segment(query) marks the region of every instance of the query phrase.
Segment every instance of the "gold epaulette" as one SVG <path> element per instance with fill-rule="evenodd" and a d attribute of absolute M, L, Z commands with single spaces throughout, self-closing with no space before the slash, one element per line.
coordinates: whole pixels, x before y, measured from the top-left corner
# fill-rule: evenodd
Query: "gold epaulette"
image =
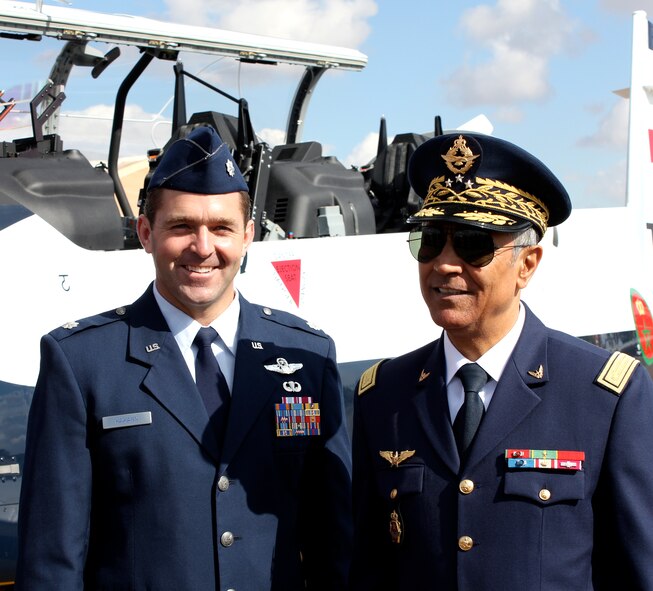
<path fill-rule="evenodd" d="M 595 383 L 620 396 L 627 385 L 633 372 L 639 363 L 639 361 L 627 354 L 620 352 L 614 352 L 606 363 L 597 377 Z"/>
<path fill-rule="evenodd" d="M 359 380 L 358 393 L 359 396 L 374 387 L 376 384 L 377 371 L 380 366 L 385 360 L 380 360 L 364 372 Z"/>

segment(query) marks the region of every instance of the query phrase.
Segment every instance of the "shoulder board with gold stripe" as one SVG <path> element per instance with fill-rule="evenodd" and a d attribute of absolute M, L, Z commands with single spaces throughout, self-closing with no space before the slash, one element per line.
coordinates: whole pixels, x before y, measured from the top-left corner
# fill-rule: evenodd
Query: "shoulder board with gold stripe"
<path fill-rule="evenodd" d="M 639 361 L 627 354 L 620 352 L 614 352 L 604 366 L 595 380 L 596 384 L 618 395 L 620 395 L 626 387 L 633 372 L 639 363 Z"/>
<path fill-rule="evenodd" d="M 381 360 L 366 370 L 361 376 L 360 381 L 359 379 L 358 394 L 359 396 L 369 390 L 373 388 L 376 384 L 377 371 L 380 366 L 385 360 Z"/>

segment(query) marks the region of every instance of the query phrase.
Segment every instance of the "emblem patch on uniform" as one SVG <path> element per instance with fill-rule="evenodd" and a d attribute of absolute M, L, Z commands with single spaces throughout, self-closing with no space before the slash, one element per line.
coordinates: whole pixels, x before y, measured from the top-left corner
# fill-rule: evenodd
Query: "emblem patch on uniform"
<path fill-rule="evenodd" d="M 505 457 L 509 468 L 530 469 L 571 470 L 577 471 L 582 469 L 582 465 L 585 458 L 585 452 L 581 451 L 553 450 L 507 449 L 505 452 Z"/>
<path fill-rule="evenodd" d="M 537 379 L 542 379 L 544 375 L 544 372 L 543 365 L 540 365 L 537 370 L 529 370 L 527 373 L 531 376 Z"/>
<path fill-rule="evenodd" d="M 283 358 L 277 358 L 276 364 L 270 364 L 264 365 L 265 369 L 269 371 L 286 375 L 289 375 L 294 373 L 303 367 L 303 363 L 289 363 Z"/>
<path fill-rule="evenodd" d="M 391 537 L 392 543 L 399 544 L 401 543 L 401 538 L 403 531 L 401 517 L 397 511 L 393 510 L 391 513 L 390 518 L 389 530 Z"/>
<path fill-rule="evenodd" d="M 626 387 L 631 376 L 639 363 L 639 361 L 624 353 L 620 352 L 614 352 L 604 366 L 595 380 L 596 384 L 618 395 L 620 395 Z"/>
<path fill-rule="evenodd" d="M 402 451 L 379 451 L 379 455 L 390 463 L 391 467 L 397 467 L 404 461 L 411 457 L 415 454 L 415 450 L 406 450 Z"/>
<path fill-rule="evenodd" d="M 378 369 L 383 361 L 383 360 L 378 362 L 366 370 L 361 376 L 359 381 L 358 394 L 359 396 L 376 385 L 376 377 Z"/>
<path fill-rule="evenodd" d="M 319 403 L 314 403 L 311 397 L 282 397 L 281 403 L 275 403 L 276 431 L 277 437 L 308 436 L 320 435 L 320 412 Z"/>

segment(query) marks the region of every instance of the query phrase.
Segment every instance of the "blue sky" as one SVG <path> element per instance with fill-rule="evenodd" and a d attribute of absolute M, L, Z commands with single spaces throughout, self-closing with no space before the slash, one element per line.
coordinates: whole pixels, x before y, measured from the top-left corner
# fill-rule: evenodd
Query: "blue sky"
<path fill-rule="evenodd" d="M 140 15 L 152 18 L 352 47 L 367 54 L 370 62 L 363 72 L 328 72 L 319 83 L 310 104 L 303 139 L 321 141 L 325 155 L 333 155 L 346 164 L 364 165 L 374 154 L 380 116 L 386 116 L 390 139 L 395 133 L 432 131 L 434 115 L 441 115 L 445 128 L 453 128 L 482 113 L 494 124 L 494 134 L 521 145 L 545 161 L 565 183 L 576 207 L 620 205 L 624 199 L 628 102 L 612 93 L 629 85 L 632 11 L 641 8 L 653 19 L 653 0 L 501 0 L 449 2 L 434 0 L 246 0 L 142 0 L 138 2 L 86 0 L 72 0 L 73 8 Z M 279 141 L 299 71 L 296 67 L 291 78 L 283 68 L 239 69 L 232 61 L 189 63 L 231 94 L 244 96 L 250 103 L 255 131 L 272 143 Z M 1 88 L 46 79 L 57 42 L 33 43 L 0 40 Z M 115 63 L 96 81 L 85 71 L 70 79 L 64 111 L 93 116 L 109 114 L 117 86 L 129 67 Z M 108 136 L 100 134 L 104 126 L 93 119 L 62 120 L 65 147 L 82 147 L 91 158 L 101 158 L 108 147 Z M 129 113 L 135 119 L 161 112 L 172 91 L 162 77 L 134 91 Z M 125 151 L 140 154 L 166 134 L 163 122 L 153 129 L 137 125 L 134 139 L 124 139 Z M 205 110 L 199 92 L 188 101 Z M 14 130 L 3 132 L 0 122 L 0 139 L 21 133 Z"/>

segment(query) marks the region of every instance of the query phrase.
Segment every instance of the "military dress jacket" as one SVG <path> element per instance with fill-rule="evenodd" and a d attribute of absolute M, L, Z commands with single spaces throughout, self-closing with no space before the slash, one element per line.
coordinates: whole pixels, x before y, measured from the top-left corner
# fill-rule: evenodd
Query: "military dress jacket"
<path fill-rule="evenodd" d="M 646 369 L 626 354 L 611 354 L 573 337 L 547 328 L 527 309 L 525 325 L 463 465 L 457 453 L 446 395 L 445 362 L 442 338 L 402 357 L 380 363 L 362 375 L 354 405 L 353 465 L 355 537 L 350 589 L 360 591 L 409 589 L 413 591 L 574 591 L 630 589 L 653 590 L 653 385 Z"/>
<path fill-rule="evenodd" d="M 30 411 L 19 520 L 18 589 L 30 590 L 88 590 L 289 591 L 344 589 L 351 550 L 351 466 L 349 438 L 345 427 L 342 391 L 332 339 L 295 316 L 248 303 L 242 296 L 230 416 L 223 448 L 219 448 L 199 393 L 150 289 L 132 305 L 61 327 L 43 338 L 41 370 Z M 298 411 L 302 421 L 319 409 L 319 429 L 280 437 L 279 407 L 295 397 L 311 398 L 313 413 Z"/>

